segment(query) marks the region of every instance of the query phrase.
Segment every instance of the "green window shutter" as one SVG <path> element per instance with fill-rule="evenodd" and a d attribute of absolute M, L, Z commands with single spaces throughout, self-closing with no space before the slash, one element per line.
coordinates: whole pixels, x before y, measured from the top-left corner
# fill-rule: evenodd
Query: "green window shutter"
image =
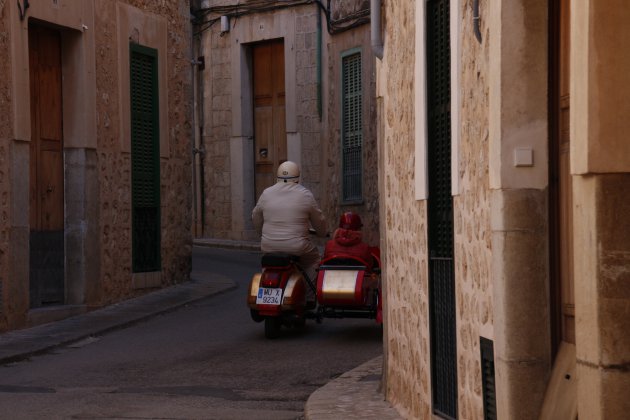
<path fill-rule="evenodd" d="M 362 200 L 362 177 L 363 173 L 362 162 L 363 131 L 362 116 L 362 75 L 361 52 L 350 52 L 342 57 L 342 198 L 344 202 L 358 202 Z"/>
<path fill-rule="evenodd" d="M 132 182 L 132 250 L 133 272 L 159 271 L 161 267 L 161 251 L 160 193 L 159 137 L 157 50 L 130 43 L 131 150 Z"/>

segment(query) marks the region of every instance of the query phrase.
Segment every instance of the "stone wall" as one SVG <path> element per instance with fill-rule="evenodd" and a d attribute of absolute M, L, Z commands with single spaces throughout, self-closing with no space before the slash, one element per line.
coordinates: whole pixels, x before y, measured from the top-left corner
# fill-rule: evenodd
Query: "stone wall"
<path fill-rule="evenodd" d="M 231 160 L 231 141 L 237 138 L 252 136 L 251 110 L 241 108 L 252 106 L 233 89 L 243 89 L 242 96 L 250 95 L 248 86 L 235 73 L 233 59 L 239 56 L 234 50 L 248 43 L 277 38 L 285 38 L 285 61 L 291 54 L 295 61 L 294 74 L 285 74 L 287 89 L 287 112 L 295 115 L 294 127 L 286 126 L 288 136 L 297 135 L 300 139 L 300 155 L 303 184 L 312 191 L 319 203 L 323 199 L 321 161 L 322 152 L 321 127 L 317 106 L 317 69 L 316 65 L 317 33 L 316 5 L 305 5 L 274 12 L 254 13 L 230 20 L 238 28 L 222 35 L 219 24 L 215 24 L 201 34 L 201 53 L 205 58 L 206 68 L 202 71 L 203 111 L 203 129 L 202 140 L 206 152 L 204 158 L 204 236 L 216 238 L 243 239 L 245 233 L 235 230 L 234 226 L 242 226 L 246 229 L 250 222 L 251 208 L 242 210 L 242 215 L 235 208 L 235 199 L 232 195 L 235 179 L 245 176 L 244 182 L 253 185 L 254 179 L 247 176 L 250 170 L 242 166 L 248 164 L 242 160 L 237 168 Z M 262 34 L 255 25 L 258 21 L 267 25 L 274 21 L 274 27 Z M 295 105 L 294 109 L 288 109 L 291 99 Z M 246 74 L 249 70 L 241 67 L 240 71 Z M 290 84 L 289 79 L 295 80 L 295 85 Z M 242 216 L 246 220 L 233 220 Z"/>
<path fill-rule="evenodd" d="M 630 326 L 630 220 L 627 216 L 630 212 L 630 174 L 601 174 L 586 176 L 576 176 L 573 181 L 575 202 L 574 239 L 579 246 L 575 248 L 575 283 L 577 363 L 577 410 L 580 418 L 605 419 L 620 419 L 626 417 L 630 406 L 629 394 L 630 386 L 630 337 L 628 333 Z"/>
<path fill-rule="evenodd" d="M 98 156 L 97 172 L 100 180 L 101 283 L 96 301 L 91 303 L 97 305 L 108 304 L 137 293 L 132 289 L 131 274 L 131 193 L 130 154 L 122 151 L 119 130 L 118 60 L 116 14 L 116 2 L 97 0 L 95 4 L 96 46 L 96 80 Z M 180 0 L 161 1 L 129 0 L 128 4 L 146 12 L 168 17 L 167 63 L 168 72 L 168 151 L 166 157 L 162 156 L 160 165 L 161 187 L 161 208 L 162 286 L 184 281 L 189 274 L 191 249 L 190 228 L 191 142 L 192 90 L 189 54 L 190 48 L 190 34 L 188 2 Z"/>
<path fill-rule="evenodd" d="M 312 191 L 320 206 L 325 195 L 322 186 L 325 175 L 321 170 L 322 144 L 320 119 L 318 114 L 317 99 L 317 69 L 316 65 L 317 47 L 317 19 L 316 14 L 317 10 L 315 6 L 308 6 L 295 9 L 296 87 L 295 91 L 297 108 L 296 113 L 297 121 L 296 132 L 301 135 L 302 183 Z"/>
<path fill-rule="evenodd" d="M 231 94 L 232 78 L 230 54 L 231 40 L 230 36 L 221 36 L 220 29 L 216 24 L 202 40 L 210 40 L 210 43 L 202 41 L 202 55 L 207 57 L 206 61 L 207 65 L 203 73 L 204 82 L 203 87 L 203 142 L 206 153 L 204 159 L 205 234 L 212 237 L 223 238 L 229 237 L 231 228 L 230 163 L 230 139 L 232 135 L 232 98 Z"/>
<path fill-rule="evenodd" d="M 415 43 L 415 3 L 387 1 L 384 5 L 384 59 L 378 69 L 378 94 L 384 98 L 379 120 L 382 146 L 381 166 L 383 207 L 382 232 L 385 245 L 386 317 L 386 397 L 408 418 L 431 419 L 431 386 L 428 269 L 427 265 L 426 200 L 415 200 L 414 146 L 414 83 L 423 82 L 414 77 Z M 459 417 L 467 419 L 483 418 L 482 385 L 480 358 L 480 337 L 493 339 L 492 263 L 490 217 L 488 103 L 488 35 L 484 22 L 481 29 L 484 42 L 478 43 L 473 35 L 471 6 L 463 1 L 459 15 L 459 47 L 454 42 L 451 47 L 460 59 L 459 86 L 452 86 L 450 91 L 459 93 L 459 139 L 455 129 L 451 146 L 456 149 L 455 174 L 458 191 L 453 198 L 458 388 L 458 403 Z"/>
<path fill-rule="evenodd" d="M 336 21 L 337 20 L 342 19 L 348 16 L 365 10 L 369 10 L 370 6 L 370 0 L 345 0 L 343 1 L 334 1 L 330 3 L 331 11 L 330 10 L 331 19 Z"/>
<path fill-rule="evenodd" d="M 571 3 L 571 157 L 572 243 L 573 261 L 574 285 L 561 293 L 575 293 L 576 360 L 578 374 L 570 378 L 560 365 L 552 369 L 554 341 L 564 338 L 552 330 L 553 317 L 561 304 L 572 310 L 571 299 L 554 295 L 551 267 L 555 266 L 552 235 L 557 223 L 550 217 L 549 158 L 550 125 L 556 117 L 549 108 L 550 64 L 548 52 L 549 2 L 481 2 L 481 44 L 473 36 L 472 0 L 450 1 L 459 14 L 455 54 L 458 82 L 450 87 L 452 96 L 460 98 L 453 140 L 456 153 L 454 210 L 458 393 L 458 419 L 483 419 L 479 337 L 494 340 L 496 407 L 499 418 L 528 419 L 540 417 L 542 406 L 560 411 L 575 403 L 580 418 L 622 418 L 628 411 L 628 318 L 629 250 L 627 149 L 623 99 L 627 96 L 619 78 L 630 66 L 630 59 L 613 60 L 618 56 L 616 45 L 602 41 L 612 34 L 623 39 L 626 9 L 610 8 L 615 1 Z M 382 219 L 381 229 L 385 252 L 385 395 L 406 418 L 432 419 L 429 344 L 426 253 L 425 202 L 413 200 L 414 109 L 413 82 L 425 82 L 414 73 L 414 22 L 414 1 L 384 1 L 384 60 L 377 66 L 379 105 L 379 159 Z M 569 391 L 559 399 L 553 386 L 557 378 L 576 380 L 577 396 Z M 530 150 L 535 158 L 530 166 L 515 163 L 514 152 L 520 147 Z M 583 28 L 608 28 L 590 33 Z"/>
<path fill-rule="evenodd" d="M 29 17 L 57 24 L 62 34 L 64 69 L 64 125 L 65 239 L 65 303 L 93 308 L 122 300 L 141 293 L 131 267 L 131 188 L 129 137 L 120 121 L 129 115 L 122 108 L 129 102 L 121 98 L 129 71 L 123 64 L 129 41 L 126 36 L 121 40 L 118 25 L 123 18 L 121 10 L 129 5 L 140 15 L 163 22 L 164 45 L 160 49 L 160 59 L 166 61 L 167 74 L 160 74 L 165 82 L 160 92 L 161 107 L 165 112 L 159 122 L 169 129 L 161 132 L 161 227 L 162 271 L 150 286 L 159 287 L 181 282 L 189 278 L 191 266 L 191 151 L 192 83 L 189 57 L 191 36 L 189 2 L 185 0 L 137 0 L 121 1 L 101 0 L 59 1 L 66 13 L 56 13 L 54 4 L 32 3 L 27 13 Z M 21 72 L 22 63 L 28 63 L 27 20 L 19 21 L 16 4 L 0 0 L 0 51 L 4 58 L 0 63 L 0 198 L 0 331 L 27 326 L 29 321 L 28 206 L 30 110 L 28 104 L 28 73 Z M 152 26 L 147 32 L 156 33 L 160 30 Z M 82 27 L 76 24 L 78 19 L 85 23 Z"/>
<path fill-rule="evenodd" d="M 121 154 L 119 138 L 118 89 L 111 89 L 118 85 L 117 64 L 117 44 L 116 3 L 99 0 L 95 6 L 95 23 L 99 28 L 95 35 L 97 76 L 96 80 L 98 159 L 97 171 L 100 182 L 100 220 L 102 287 L 94 296 L 96 305 L 118 300 L 130 291 L 129 273 L 131 272 L 131 193 L 130 156 Z"/>
<path fill-rule="evenodd" d="M 323 142 L 324 152 L 324 200 L 321 207 L 328 218 L 331 231 L 338 225 L 339 215 L 344 211 L 350 210 L 358 213 L 362 217 L 364 241 L 372 245 L 379 245 L 378 173 L 378 160 L 376 130 L 376 94 L 375 60 L 370 45 L 370 25 L 363 25 L 352 30 L 331 36 L 325 36 L 323 51 L 326 66 L 324 70 L 324 138 Z M 342 99 L 341 84 L 342 52 L 359 48 L 362 56 L 363 105 L 363 202 L 357 205 L 347 205 L 342 203 L 342 163 L 341 150 L 342 118 L 341 105 Z"/>
<path fill-rule="evenodd" d="M 8 298 L 7 291 L 7 286 L 9 270 L 9 243 L 11 223 L 10 214 L 11 203 L 10 196 L 10 164 L 9 157 L 11 153 L 12 123 L 11 94 L 10 75 L 10 44 L 8 8 L 4 0 L 0 0 L 0 54 L 3 58 L 0 62 L 0 84 L 0 332 L 6 328 L 6 310 Z"/>
<path fill-rule="evenodd" d="M 473 35 L 472 7 L 464 0 L 460 22 L 461 32 L 461 88 L 461 132 L 458 173 L 460 194 L 454 197 L 455 265 L 457 315 L 458 391 L 458 407 L 460 419 L 483 419 L 482 383 L 480 359 L 480 337 L 494 340 L 493 322 L 492 253 L 491 244 L 489 175 L 488 87 L 489 68 L 488 45 L 489 40 L 486 20 L 480 20 L 482 39 L 480 44 Z M 480 12 L 486 17 L 487 8 L 483 2 Z"/>
<path fill-rule="evenodd" d="M 571 35 L 571 159 L 573 198 L 573 224 L 577 378 L 577 407 L 579 418 L 606 419 L 626 418 L 630 409 L 630 259 L 630 151 L 628 139 L 630 124 L 626 117 L 630 104 L 628 100 L 630 88 L 623 81 L 630 70 L 630 61 L 627 54 L 620 54 L 618 45 L 630 39 L 630 28 L 627 24 L 630 10 L 626 5 L 613 0 L 595 1 L 571 3 L 572 22 Z"/>
<path fill-rule="evenodd" d="M 378 68 L 377 95 L 382 96 L 382 106 L 379 118 L 379 131 L 382 154 L 378 160 L 381 180 L 382 219 L 381 230 L 385 268 L 383 276 L 385 284 L 385 368 L 386 386 L 384 390 L 387 399 L 407 418 L 430 418 L 431 397 L 430 378 L 430 360 L 426 225 L 426 202 L 414 200 L 414 81 L 413 74 L 415 54 L 414 45 L 414 26 L 415 4 L 410 1 L 387 1 L 382 3 L 385 23 L 384 36 L 386 43 L 383 60 Z"/>
<path fill-rule="evenodd" d="M 251 230 L 249 199 L 253 192 L 253 169 L 248 168 L 253 122 L 248 97 L 250 93 L 248 61 L 248 44 L 283 37 L 285 43 L 286 89 L 287 134 L 290 158 L 300 160 L 303 184 L 312 191 L 327 217 L 332 230 L 337 224 L 341 211 L 351 209 L 359 212 L 364 219 L 366 238 L 370 243 L 377 244 L 379 236 L 376 139 L 375 132 L 376 112 L 374 102 L 375 80 L 372 54 L 370 50 L 369 25 L 363 25 L 349 31 L 333 35 L 328 34 L 325 17 L 321 18 L 322 56 L 318 58 L 318 6 L 311 4 L 263 13 L 253 12 L 230 20 L 231 31 L 223 34 L 217 22 L 200 35 L 201 54 L 205 57 L 205 69 L 201 72 L 203 99 L 202 141 L 206 152 L 204 160 L 204 236 L 239 240 L 258 237 Z M 364 100 L 364 202 L 359 206 L 345 207 L 340 204 L 340 137 L 341 129 L 339 85 L 340 85 L 341 52 L 361 46 L 363 52 Z M 336 19 L 365 8 L 365 1 L 347 1 L 340 10 L 334 9 Z M 204 2 L 204 7 L 233 4 L 233 2 Z M 321 86 L 318 86 L 318 59 L 321 66 Z M 319 115 L 318 97 L 321 93 L 322 116 Z M 241 147 L 246 155 L 238 155 L 239 165 L 235 164 L 235 154 L 241 153 Z"/>

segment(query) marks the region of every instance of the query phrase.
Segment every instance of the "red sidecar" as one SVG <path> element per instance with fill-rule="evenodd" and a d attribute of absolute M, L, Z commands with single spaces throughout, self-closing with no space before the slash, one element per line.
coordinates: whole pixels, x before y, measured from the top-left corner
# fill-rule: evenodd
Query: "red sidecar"
<path fill-rule="evenodd" d="M 381 283 L 380 278 L 380 250 L 376 247 L 370 247 L 357 252 L 357 248 L 339 249 L 328 249 L 320 265 L 317 280 L 317 286 L 318 316 L 332 318 L 362 318 L 375 319 L 378 324 L 382 323 L 382 306 L 380 294 Z"/>

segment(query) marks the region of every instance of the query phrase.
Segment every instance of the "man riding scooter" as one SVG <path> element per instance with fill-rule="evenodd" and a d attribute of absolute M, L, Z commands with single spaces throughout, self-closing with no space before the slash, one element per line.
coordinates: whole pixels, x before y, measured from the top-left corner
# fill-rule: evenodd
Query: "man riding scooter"
<path fill-rule="evenodd" d="M 325 236 L 327 232 L 326 221 L 311 192 L 299 184 L 300 169 L 294 162 L 286 162 L 279 166 L 276 184 L 264 190 L 252 214 L 253 225 L 261 234 L 262 272 L 254 275 L 249 285 L 248 302 L 253 321 L 265 323 L 265 337 L 278 338 L 281 326 L 303 326 L 306 317 L 314 317 L 320 322 L 323 317 L 352 317 L 371 318 L 380 323 L 382 310 L 380 299 L 380 258 L 377 247 L 371 247 L 362 242 L 360 229 L 362 224 L 358 214 L 347 212 L 342 215 L 333 239 L 327 243 L 325 257 L 321 263 L 318 248 L 310 241 L 309 232 L 311 225 L 319 236 Z M 310 311 L 318 305 L 317 311 Z"/>
<path fill-rule="evenodd" d="M 274 253 L 285 253 L 299 257 L 298 264 L 305 272 L 312 283 L 316 277 L 316 271 L 320 261 L 320 255 L 318 249 L 309 237 L 309 228 L 312 226 L 318 236 L 323 237 L 327 234 L 327 223 L 312 193 L 299 183 L 300 179 L 300 170 L 298 165 L 291 161 L 286 161 L 279 166 L 277 173 L 277 183 L 263 191 L 252 213 L 252 218 L 255 229 L 262 234 L 261 243 L 261 250 L 263 254 Z M 307 307 L 315 307 L 315 295 L 311 288 L 306 287 Z"/>

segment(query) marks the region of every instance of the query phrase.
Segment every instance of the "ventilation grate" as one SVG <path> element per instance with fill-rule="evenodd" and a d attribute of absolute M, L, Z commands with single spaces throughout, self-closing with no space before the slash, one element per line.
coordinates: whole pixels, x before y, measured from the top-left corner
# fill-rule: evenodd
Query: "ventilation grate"
<path fill-rule="evenodd" d="M 487 338 L 480 337 L 481 362 L 482 376 L 483 399 L 484 407 L 484 420 L 497 420 L 496 407 L 495 378 L 493 342 Z"/>

